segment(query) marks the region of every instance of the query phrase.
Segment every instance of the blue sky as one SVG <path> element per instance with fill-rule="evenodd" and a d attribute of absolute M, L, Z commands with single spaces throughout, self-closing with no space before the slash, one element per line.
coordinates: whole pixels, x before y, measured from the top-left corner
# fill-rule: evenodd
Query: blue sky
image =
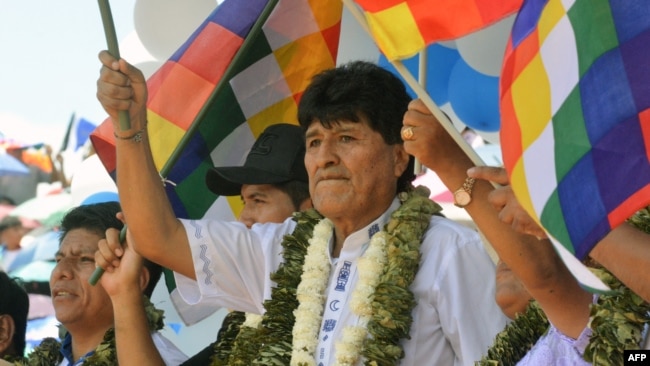
<path fill-rule="evenodd" d="M 97 123 L 101 122 L 106 116 L 95 97 L 96 81 L 99 68 L 98 51 L 107 48 L 97 1 L 80 0 L 52 1 L 16 0 L 0 0 L 0 102 L 0 130 L 9 136 L 35 142 L 40 141 L 50 143 L 56 152 L 60 145 L 71 114 L 75 113 Z M 118 40 L 122 40 L 134 30 L 133 20 L 134 0 L 112 0 L 110 4 L 113 14 Z"/>

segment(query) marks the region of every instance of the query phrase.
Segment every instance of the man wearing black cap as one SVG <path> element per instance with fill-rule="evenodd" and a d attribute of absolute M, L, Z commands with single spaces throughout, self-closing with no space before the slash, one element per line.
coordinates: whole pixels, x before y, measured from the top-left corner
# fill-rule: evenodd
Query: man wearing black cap
<path fill-rule="evenodd" d="M 232 196 L 241 195 L 244 205 L 238 220 L 250 228 L 253 224 L 271 222 L 280 223 L 290 217 L 293 212 L 305 210 L 311 207 L 311 201 L 309 195 L 308 178 L 304 163 L 305 147 L 303 130 L 296 125 L 282 123 L 268 126 L 255 142 L 250 151 L 243 166 L 217 167 L 207 173 L 206 182 L 210 190 L 221 196 Z"/>
<path fill-rule="evenodd" d="M 304 134 L 299 126 L 285 123 L 268 126 L 252 146 L 243 166 L 223 167 L 216 167 L 207 172 L 206 183 L 210 190 L 221 196 L 234 196 L 240 194 L 245 206 L 240 213 L 239 220 L 249 228 L 256 223 L 281 223 L 291 216 L 293 212 L 306 210 L 312 207 L 309 195 L 308 178 L 304 163 L 305 147 Z M 237 329 L 244 320 L 244 312 L 232 311 L 225 316 L 216 343 L 220 342 L 228 329 Z M 186 366 L 209 364 L 214 352 L 214 342 L 182 364 Z"/>

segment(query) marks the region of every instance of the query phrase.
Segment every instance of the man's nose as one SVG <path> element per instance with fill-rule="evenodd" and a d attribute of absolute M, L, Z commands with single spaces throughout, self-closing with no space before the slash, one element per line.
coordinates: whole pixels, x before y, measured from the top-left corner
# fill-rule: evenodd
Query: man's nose
<path fill-rule="evenodd" d="M 256 222 L 252 213 L 250 209 L 247 209 L 247 206 L 245 205 L 240 214 L 239 219 L 238 221 L 244 224 L 249 228 Z"/>

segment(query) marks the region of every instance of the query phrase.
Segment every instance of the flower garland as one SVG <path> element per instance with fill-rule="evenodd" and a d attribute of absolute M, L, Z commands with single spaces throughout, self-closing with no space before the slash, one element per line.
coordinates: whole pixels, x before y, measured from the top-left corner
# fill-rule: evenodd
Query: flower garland
<path fill-rule="evenodd" d="M 593 331 L 584 353 L 583 358 L 594 365 L 622 365 L 624 361 L 624 350 L 638 349 L 642 338 L 642 333 L 645 326 L 650 323 L 650 304 L 624 285 L 614 276 L 603 268 L 590 268 L 612 291 L 606 294 L 600 295 L 598 301 L 590 306 L 590 321 L 589 326 Z M 495 342 L 485 357 L 476 363 L 477 366 L 515 365 L 532 347 L 547 328 L 549 323 L 544 313 L 535 301 L 531 301 L 525 313 L 520 316 L 497 335 Z M 643 232 L 650 233 L 650 206 L 636 212 L 627 222 Z"/>
<path fill-rule="evenodd" d="M 63 360 L 63 356 L 60 352 L 61 344 L 56 338 L 46 338 L 25 358 L 11 361 L 17 366 L 49 366 L 58 365 Z M 84 360 L 83 365 L 94 366 L 108 366 L 117 365 L 117 355 L 115 343 L 115 336 L 114 329 L 110 328 L 105 333 L 102 341 L 95 350 L 95 352 Z M 161 330 L 164 326 L 164 311 L 156 308 L 150 301 L 147 296 L 143 296 L 144 305 L 150 332 Z"/>
<path fill-rule="evenodd" d="M 304 260 L 314 228 L 323 217 L 314 209 L 295 213 L 292 219 L 298 223 L 292 235 L 285 235 L 283 242 L 283 263 L 275 273 L 271 274 L 271 279 L 278 285 L 272 289 L 272 300 L 268 300 L 264 303 L 266 311 L 261 324 L 254 328 L 241 326 L 245 321 L 244 313 L 240 312 L 237 318 L 237 323 L 233 322 L 229 325 L 220 340 L 215 343 L 211 366 L 234 365 L 263 365 L 278 364 L 287 365 L 290 361 L 291 337 L 291 327 L 295 321 L 293 312 L 284 309 L 294 309 L 299 305 L 294 292 L 298 285 Z"/>
<path fill-rule="evenodd" d="M 294 310 L 295 324 L 292 331 L 293 339 L 293 349 L 290 366 L 309 365 L 314 365 L 314 353 L 318 342 L 318 332 L 322 321 L 323 309 L 326 298 L 324 294 L 328 284 L 331 266 L 328 255 L 329 247 L 329 240 L 332 235 L 333 223 L 328 219 L 324 219 L 315 227 L 313 236 L 306 256 L 300 283 L 297 289 L 296 294 L 299 304 L 298 308 Z"/>
<path fill-rule="evenodd" d="M 211 366 L 216 366 L 227 365 L 227 361 L 232 349 L 234 346 L 235 339 L 240 331 L 242 325 L 245 321 L 245 313 L 238 311 L 230 311 L 225 317 L 224 319 L 216 341 L 212 345 Z"/>
<path fill-rule="evenodd" d="M 411 312 L 417 303 L 409 288 L 417 272 L 420 258 L 419 247 L 432 215 L 438 213 L 442 208 L 429 199 L 429 190 L 424 187 L 418 187 L 406 195 L 400 208 L 391 214 L 391 219 L 375 242 L 377 250 L 368 248 L 367 252 L 360 260 L 359 266 L 369 266 L 370 270 L 355 288 L 350 305 L 355 314 L 367 319 L 367 328 L 362 322 L 355 327 L 346 327 L 342 342 L 337 343 L 337 357 L 343 364 L 345 359 L 364 357 L 367 364 L 384 365 L 396 364 L 404 355 L 399 341 L 408 336 L 412 320 Z M 294 219 L 298 224 L 292 235 L 286 235 L 283 241 L 283 263 L 270 278 L 278 285 L 272 289 L 271 299 L 264 302 L 266 311 L 258 328 L 242 327 L 233 345 L 231 353 L 227 361 L 227 365 L 252 365 L 290 364 L 296 343 L 296 355 L 308 365 L 314 362 L 313 355 L 307 357 L 308 349 L 316 347 L 317 332 L 312 338 L 307 333 L 314 333 L 314 322 L 311 318 L 305 323 L 295 320 L 301 316 L 322 317 L 323 303 L 315 294 L 318 289 L 322 289 L 320 296 L 324 296 L 323 282 L 327 285 L 330 270 L 322 268 L 323 263 L 328 266 L 329 260 L 316 264 L 311 260 L 322 256 L 322 252 L 313 254 L 307 266 L 311 238 L 328 241 L 331 229 L 326 233 L 328 224 L 315 209 L 294 214 Z M 353 340 L 362 346 L 350 351 L 338 346 L 347 340 Z M 307 306 L 302 303 L 311 301 L 322 304 L 300 315 Z M 385 253 L 386 261 L 383 265 L 371 264 L 381 256 Z M 321 230 L 316 233 L 315 227 L 321 224 Z M 307 281 L 302 284 L 304 274 Z M 315 331 L 320 327 L 320 319 Z M 243 348 L 237 345 L 248 345 Z M 294 342 L 294 334 L 298 339 Z"/>
<path fill-rule="evenodd" d="M 343 336 L 341 340 L 336 343 L 336 361 L 338 365 L 353 365 L 358 361 L 360 351 L 363 347 L 363 343 L 367 336 L 368 332 L 367 327 L 373 314 L 372 301 L 381 276 L 387 263 L 387 233 L 382 231 L 374 235 L 367 250 L 360 259 L 358 264 L 359 272 L 359 279 L 354 291 L 351 296 L 350 305 L 351 311 L 360 318 L 356 326 L 347 326 L 343 331 Z"/>
<path fill-rule="evenodd" d="M 295 311 L 296 324 L 293 329 L 293 350 L 291 362 L 291 366 L 308 365 L 315 365 L 314 353 L 317 346 L 319 329 L 321 324 L 325 299 L 324 293 L 328 283 L 331 268 L 328 257 L 329 241 L 332 235 L 333 226 L 330 220 L 324 219 L 316 226 L 306 257 L 300 284 L 297 290 L 297 295 L 300 305 Z M 387 260 L 386 247 L 386 232 L 380 232 L 372 237 L 369 247 L 360 259 L 358 264 L 359 272 L 359 279 L 351 296 L 350 305 L 352 312 L 359 317 L 358 325 L 354 326 L 346 326 L 343 331 L 343 338 L 336 343 L 336 365 L 353 365 L 357 361 L 365 339 L 367 335 L 367 327 L 372 315 L 372 304 L 373 296 Z"/>
<path fill-rule="evenodd" d="M 624 350 L 639 349 L 642 338 L 644 327 L 650 323 L 650 304 L 628 288 L 606 270 L 593 268 L 592 271 L 612 289 L 613 293 L 600 296 L 598 303 L 591 306 L 590 315 L 591 319 L 590 326 L 593 332 L 583 358 L 594 365 L 624 365 Z"/>
<path fill-rule="evenodd" d="M 513 366 L 524 357 L 541 336 L 548 330 L 549 322 L 539 305 L 536 301 L 531 300 L 524 313 L 517 315 L 514 321 L 508 324 L 503 331 L 497 334 L 494 343 L 488 350 L 486 355 L 480 361 L 476 362 L 476 366 Z"/>

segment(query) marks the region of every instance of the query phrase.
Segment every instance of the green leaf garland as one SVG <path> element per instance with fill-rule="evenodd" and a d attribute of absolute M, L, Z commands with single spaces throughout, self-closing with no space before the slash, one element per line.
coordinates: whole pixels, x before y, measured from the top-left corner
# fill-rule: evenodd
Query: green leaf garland
<path fill-rule="evenodd" d="M 56 338 L 46 338 L 25 358 L 11 361 L 17 366 L 56 366 L 63 360 L 63 356 L 60 352 L 61 344 Z M 83 366 L 111 366 L 118 365 L 115 344 L 115 338 L 114 329 L 110 328 L 105 333 L 102 341 L 95 350 L 94 354 L 85 359 Z M 150 332 L 158 331 L 164 327 L 164 311 L 156 308 L 145 295 L 143 298 Z"/>
<path fill-rule="evenodd" d="M 411 312 L 416 303 L 413 295 L 408 288 L 416 275 L 420 258 L 419 247 L 432 215 L 441 212 L 441 207 L 429 199 L 429 190 L 424 187 L 418 187 L 408 194 L 400 208 L 393 213 L 385 229 L 389 235 L 388 246 L 388 262 L 374 296 L 373 307 L 373 317 L 367 328 L 371 335 L 364 343 L 363 355 L 368 365 L 396 365 L 404 355 L 400 340 L 408 337 L 412 320 Z M 292 234 L 284 237 L 283 244 L 283 262 L 271 278 L 277 285 L 272 291 L 271 299 L 264 302 L 266 311 L 261 324 L 257 329 L 242 327 L 234 342 L 231 353 L 225 363 L 226 343 L 227 339 L 214 345 L 215 354 L 212 365 L 289 365 L 292 353 L 292 331 L 295 320 L 293 312 L 299 305 L 296 295 L 309 242 L 315 226 L 323 218 L 316 210 L 295 213 L 293 218 L 298 224 Z"/>

